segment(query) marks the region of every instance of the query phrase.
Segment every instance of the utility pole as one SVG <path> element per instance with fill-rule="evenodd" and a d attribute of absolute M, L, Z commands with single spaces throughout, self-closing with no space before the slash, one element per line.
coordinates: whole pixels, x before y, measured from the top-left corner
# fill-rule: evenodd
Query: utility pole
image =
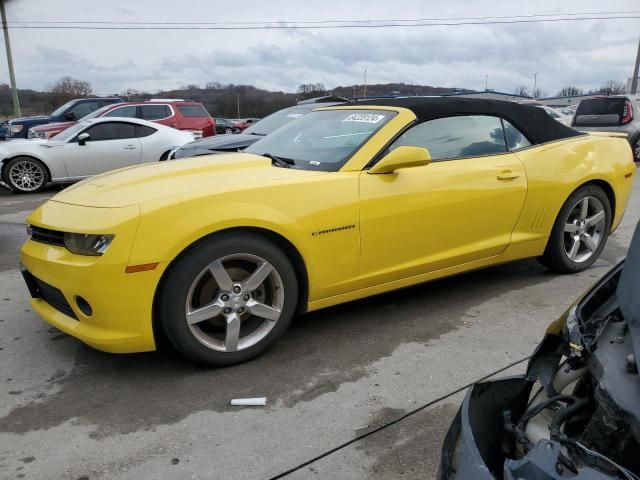
<path fill-rule="evenodd" d="M 240 119 L 240 103 L 239 94 L 237 94 L 237 118 Z"/>
<path fill-rule="evenodd" d="M 639 71 L 640 69 L 640 41 L 639 39 L 638 49 L 635 64 L 634 70 L 631 82 L 630 94 L 636 94 L 637 92 L 638 77 L 640 73 Z"/>
<path fill-rule="evenodd" d="M 532 94 L 533 99 L 535 100 L 536 96 L 537 80 L 537 72 L 534 72 L 534 82 Z"/>
<path fill-rule="evenodd" d="M 366 97 L 367 81 L 367 71 L 365 68 L 364 73 L 364 84 L 363 97 Z"/>
<path fill-rule="evenodd" d="M 2 21 L 8 66 L 10 81 L 12 92 L 12 97 L 14 110 L 14 114 L 17 118 L 21 116 L 21 111 L 19 103 L 18 95 L 13 65 L 9 35 L 5 9 L 4 0 L 0 0 L 0 14 Z"/>
<path fill-rule="evenodd" d="M 486 74 L 485 77 L 485 91 L 488 91 L 488 74 Z"/>

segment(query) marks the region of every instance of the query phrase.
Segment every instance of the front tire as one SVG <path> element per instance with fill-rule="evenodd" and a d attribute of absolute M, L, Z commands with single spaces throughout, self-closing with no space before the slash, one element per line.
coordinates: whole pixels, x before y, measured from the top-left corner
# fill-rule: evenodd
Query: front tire
<path fill-rule="evenodd" d="M 241 234 L 219 234 L 202 241 L 182 255 L 170 269 L 158 296 L 157 311 L 162 328 L 175 348 L 189 358 L 199 363 L 211 366 L 228 366 L 248 360 L 260 354 L 277 340 L 287 329 L 295 313 L 298 299 L 298 283 L 294 269 L 285 254 L 273 243 L 255 234 L 245 233 Z"/>
<path fill-rule="evenodd" d="M 224 133 L 227 134 L 232 134 L 233 132 L 234 131 L 230 128 L 226 128 Z"/>
<path fill-rule="evenodd" d="M 36 159 L 29 157 L 16 157 L 8 162 L 3 169 L 3 180 L 15 193 L 34 193 L 42 191 L 46 186 L 49 180 L 48 170 L 42 162 Z"/>
<path fill-rule="evenodd" d="M 605 245 L 610 232 L 612 217 L 611 207 L 609 199 L 605 192 L 599 187 L 594 185 L 586 185 L 575 191 L 564 204 L 554 224 L 545 252 L 539 260 L 542 264 L 559 273 L 577 273 L 590 267 L 600 255 Z"/>

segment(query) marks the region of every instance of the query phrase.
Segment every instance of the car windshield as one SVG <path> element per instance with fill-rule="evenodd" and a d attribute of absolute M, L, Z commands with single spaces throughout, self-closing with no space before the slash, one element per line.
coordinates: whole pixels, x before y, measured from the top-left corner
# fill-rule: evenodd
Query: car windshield
<path fill-rule="evenodd" d="M 81 120 L 86 120 L 102 116 L 105 112 L 109 111 L 110 109 L 114 107 L 114 104 L 109 104 L 82 117 Z"/>
<path fill-rule="evenodd" d="M 71 100 L 61 106 L 52 113 L 51 116 L 54 117 L 62 115 L 65 111 L 73 105 L 75 101 Z"/>
<path fill-rule="evenodd" d="M 274 156 L 293 162 L 292 167 L 307 170 L 336 171 L 376 132 L 395 116 L 396 112 L 379 110 L 342 110 L 314 111 L 286 125 L 244 150 L 253 154 Z"/>
<path fill-rule="evenodd" d="M 255 123 L 244 131 L 243 134 L 264 135 L 268 135 L 280 127 L 310 112 L 314 108 L 320 108 L 317 106 L 313 106 L 312 108 L 306 107 L 293 107 L 284 109 L 276 112 Z"/>
<path fill-rule="evenodd" d="M 91 123 L 87 121 L 80 121 L 72 126 L 64 130 L 55 136 L 54 141 L 64 141 L 64 142 L 68 141 L 81 131 L 90 125 Z"/>

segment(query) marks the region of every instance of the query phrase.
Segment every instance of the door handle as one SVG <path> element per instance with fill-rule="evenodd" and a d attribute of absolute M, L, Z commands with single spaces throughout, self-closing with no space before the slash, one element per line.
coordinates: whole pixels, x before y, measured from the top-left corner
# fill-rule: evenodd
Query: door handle
<path fill-rule="evenodd" d="M 134 145 L 128 145 L 122 148 L 126 149 L 131 150 L 138 148 Z"/>
<path fill-rule="evenodd" d="M 511 170 L 506 170 L 497 175 L 497 179 L 500 180 L 512 180 L 520 177 L 519 173 L 512 172 Z"/>

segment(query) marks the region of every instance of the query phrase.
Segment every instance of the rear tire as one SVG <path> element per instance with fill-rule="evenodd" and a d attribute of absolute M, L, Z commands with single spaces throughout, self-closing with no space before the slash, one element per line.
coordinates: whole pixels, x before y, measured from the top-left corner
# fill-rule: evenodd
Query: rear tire
<path fill-rule="evenodd" d="M 559 273 L 577 273 L 590 267 L 599 257 L 605 245 L 610 232 L 612 215 L 610 201 L 606 194 L 600 187 L 593 185 L 586 185 L 576 190 L 566 201 L 556 219 L 543 256 L 539 258 L 540 263 L 552 270 Z"/>
<path fill-rule="evenodd" d="M 157 298 L 157 311 L 159 322 L 172 345 L 184 355 L 198 363 L 213 366 L 228 366 L 248 360 L 260 354 L 279 339 L 287 329 L 295 313 L 298 299 L 298 284 L 295 272 L 288 258 L 276 245 L 260 236 L 250 233 L 231 233 L 217 235 L 202 241 L 182 255 L 169 270 Z"/>
<path fill-rule="evenodd" d="M 7 162 L 3 169 L 3 180 L 15 193 L 36 193 L 42 191 L 46 186 L 49 181 L 49 172 L 43 163 L 35 158 L 27 157 L 17 157 Z"/>
<path fill-rule="evenodd" d="M 640 136 L 635 142 L 632 148 L 633 150 L 634 155 L 634 159 L 636 163 L 640 163 Z"/>

